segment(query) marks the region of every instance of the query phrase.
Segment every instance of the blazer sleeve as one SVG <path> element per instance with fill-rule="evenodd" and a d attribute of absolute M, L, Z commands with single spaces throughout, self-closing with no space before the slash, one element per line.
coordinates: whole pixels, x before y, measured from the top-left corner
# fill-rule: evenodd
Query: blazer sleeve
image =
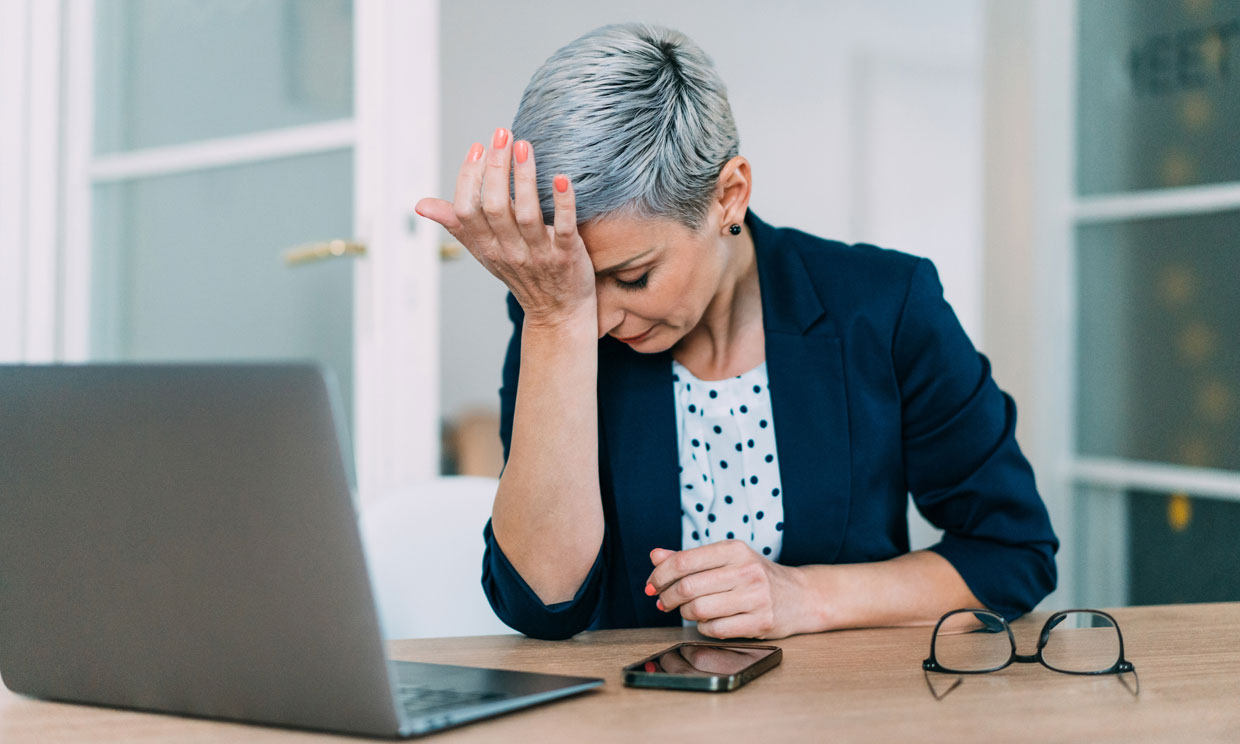
<path fill-rule="evenodd" d="M 1010 620 L 1029 611 L 1057 586 L 1055 555 L 1059 544 L 1036 486 L 1032 469 L 1015 440 L 1016 410 L 1014 400 L 995 385 L 988 359 L 974 348 L 945 299 L 937 274 L 931 261 L 921 258 L 914 268 L 893 339 L 893 356 L 901 393 L 903 450 L 906 483 L 920 513 L 944 532 L 941 541 L 929 549 L 950 561 L 978 600 Z"/>
<path fill-rule="evenodd" d="M 603 543 L 590 571 L 572 600 L 545 605 L 509 561 L 494 536 L 489 518 L 483 530 L 485 547 L 482 565 L 482 585 L 489 602 L 499 618 L 515 630 L 531 637 L 550 640 L 565 639 L 587 628 L 593 621 L 601 606 L 608 551 L 608 535 L 605 530 Z M 505 466 L 510 452 L 520 359 L 523 310 L 510 292 L 507 299 L 509 315 L 515 326 L 505 358 L 500 391 L 500 432 Z"/>

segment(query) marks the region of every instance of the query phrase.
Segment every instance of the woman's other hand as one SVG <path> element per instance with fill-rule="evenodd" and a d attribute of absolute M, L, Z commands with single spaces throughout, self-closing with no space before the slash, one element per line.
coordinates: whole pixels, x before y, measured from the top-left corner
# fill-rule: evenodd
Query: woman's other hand
<path fill-rule="evenodd" d="M 777 564 L 758 554 L 748 544 L 738 540 L 728 540 L 680 551 L 654 549 L 650 556 L 655 568 L 648 580 L 646 594 L 659 596 L 659 608 L 666 612 L 679 608 L 683 618 L 697 621 L 697 629 L 704 635 L 720 638 L 752 638 L 773 639 L 816 630 L 809 589 L 804 575 L 798 568 Z"/>
<path fill-rule="evenodd" d="M 556 175 L 553 187 L 554 225 L 544 225 L 538 196 L 533 148 L 527 141 L 510 142 L 510 133 L 502 127 L 496 130 L 490 150 L 475 142 L 459 171 L 453 203 L 431 197 L 420 200 L 415 208 L 418 214 L 436 221 L 465 246 L 478 261 L 505 284 L 523 308 L 527 323 L 554 325 L 588 313 L 592 319 L 597 315 L 594 269 L 577 229 L 573 187 L 566 175 Z M 510 166 L 514 183 L 515 199 L 509 196 Z"/>

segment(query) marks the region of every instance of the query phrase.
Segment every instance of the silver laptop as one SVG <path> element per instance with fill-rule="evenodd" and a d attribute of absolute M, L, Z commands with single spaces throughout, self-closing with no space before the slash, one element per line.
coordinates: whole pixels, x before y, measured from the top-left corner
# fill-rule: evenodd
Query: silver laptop
<path fill-rule="evenodd" d="M 140 365 L 0 366 L 0 678 L 14 692 L 41 698 L 373 736 L 416 736 L 602 686 L 602 679 L 386 660 L 359 532 L 335 385 L 317 365 L 283 365 Z"/>

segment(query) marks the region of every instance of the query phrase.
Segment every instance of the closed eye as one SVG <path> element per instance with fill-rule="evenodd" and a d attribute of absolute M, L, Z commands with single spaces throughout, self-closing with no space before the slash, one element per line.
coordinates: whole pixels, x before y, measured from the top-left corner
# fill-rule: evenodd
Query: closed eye
<path fill-rule="evenodd" d="M 647 272 L 637 279 L 632 281 L 625 281 L 618 278 L 615 279 L 616 283 L 622 288 L 633 291 L 639 290 L 645 287 L 649 276 L 649 272 Z"/>

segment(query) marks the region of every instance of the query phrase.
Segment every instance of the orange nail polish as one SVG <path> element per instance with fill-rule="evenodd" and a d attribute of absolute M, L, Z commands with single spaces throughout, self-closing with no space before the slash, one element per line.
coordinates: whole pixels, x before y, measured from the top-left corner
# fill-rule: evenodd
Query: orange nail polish
<path fill-rule="evenodd" d="M 556 190 L 561 193 L 565 193 L 568 188 L 568 180 L 566 176 L 562 175 L 557 175 L 554 180 L 554 186 Z"/>
<path fill-rule="evenodd" d="M 652 584 L 648 582 L 645 587 L 645 592 L 647 596 L 654 596 L 656 592 Z"/>
<path fill-rule="evenodd" d="M 484 148 L 480 143 L 474 143 L 470 149 L 468 157 L 470 162 L 477 162 L 482 156 Z"/>
<path fill-rule="evenodd" d="M 666 609 L 663 604 L 660 598 L 656 603 L 657 608 L 661 611 L 666 611 Z"/>
<path fill-rule="evenodd" d="M 505 147 L 508 141 L 508 134 L 507 130 L 503 128 L 498 128 L 494 136 L 493 144 L 496 149 Z"/>
<path fill-rule="evenodd" d="M 522 140 L 514 143 L 514 155 L 518 163 L 525 163 L 529 155 L 529 145 L 526 141 Z"/>

